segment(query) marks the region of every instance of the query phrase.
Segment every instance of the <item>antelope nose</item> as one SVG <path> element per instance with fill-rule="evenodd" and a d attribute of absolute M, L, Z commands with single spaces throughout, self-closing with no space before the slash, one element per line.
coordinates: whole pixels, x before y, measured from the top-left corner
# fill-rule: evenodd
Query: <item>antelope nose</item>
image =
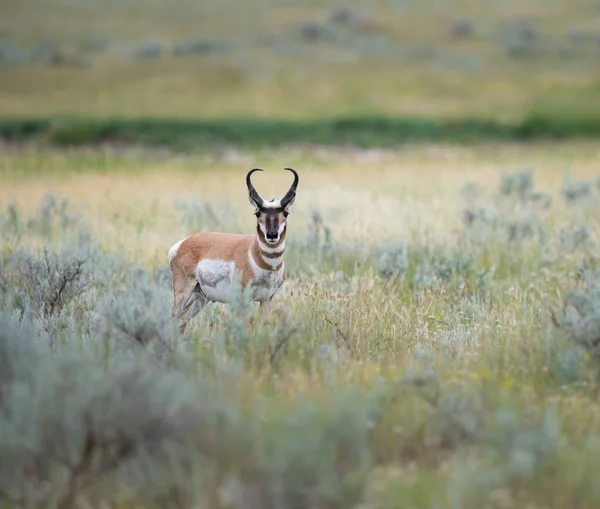
<path fill-rule="evenodd" d="M 277 234 L 275 233 L 267 233 L 267 240 L 272 241 L 278 240 L 277 239 Z"/>

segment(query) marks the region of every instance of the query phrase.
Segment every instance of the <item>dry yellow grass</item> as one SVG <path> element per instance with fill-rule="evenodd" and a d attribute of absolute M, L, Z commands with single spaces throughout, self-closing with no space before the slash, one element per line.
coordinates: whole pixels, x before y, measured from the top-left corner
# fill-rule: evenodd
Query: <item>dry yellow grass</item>
<path fill-rule="evenodd" d="M 536 188 L 558 198 L 567 168 L 578 178 L 592 180 L 596 177 L 600 156 L 593 142 L 571 142 L 563 144 L 544 144 L 522 145 L 498 144 L 469 147 L 451 146 L 415 146 L 396 151 L 328 149 L 303 150 L 293 149 L 270 152 L 234 152 L 225 157 L 213 156 L 182 158 L 174 156 L 155 163 L 149 158 L 139 160 L 109 156 L 106 173 L 97 174 L 94 150 L 75 162 L 52 151 L 24 155 L 14 151 L 2 157 L 0 206 L 4 208 L 13 200 L 27 212 L 32 212 L 46 193 L 68 197 L 71 203 L 82 211 L 94 234 L 102 239 L 108 249 L 125 251 L 134 258 L 153 264 L 164 264 L 166 251 L 171 244 L 189 233 L 172 207 L 175 201 L 207 202 L 215 206 L 222 200 L 234 206 L 220 221 L 235 231 L 252 231 L 254 219 L 248 204 L 244 178 L 250 167 L 261 166 L 267 171 L 256 176 L 256 185 L 263 196 L 276 197 L 284 193 L 290 183 L 283 166 L 294 166 L 301 175 L 299 193 L 291 219 L 291 233 L 304 231 L 313 210 L 321 212 L 335 237 L 367 244 L 389 240 L 424 236 L 450 240 L 461 223 L 460 213 L 463 204 L 459 191 L 466 181 L 475 181 L 488 191 L 497 188 L 502 168 L 511 171 L 528 167 L 533 169 Z M 46 175 L 26 176 L 33 166 L 42 164 Z M 69 165 L 79 164 L 78 173 L 68 174 Z M 16 172 L 26 175 L 17 179 L 7 177 Z"/>

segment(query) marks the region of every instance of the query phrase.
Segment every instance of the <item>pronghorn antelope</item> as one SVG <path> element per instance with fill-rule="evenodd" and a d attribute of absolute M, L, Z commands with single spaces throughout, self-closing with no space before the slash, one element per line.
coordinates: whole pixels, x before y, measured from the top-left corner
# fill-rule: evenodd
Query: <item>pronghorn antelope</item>
<path fill-rule="evenodd" d="M 173 283 L 173 317 L 179 319 L 179 330 L 183 334 L 187 324 L 209 301 L 228 303 L 229 291 L 234 275 L 240 275 L 243 288 L 250 283 L 252 287 L 252 299 L 259 302 L 261 311 L 264 317 L 271 300 L 286 278 L 286 273 L 283 259 L 289 210 L 295 199 L 299 178 L 297 172 L 291 168 L 284 168 L 294 174 L 294 181 L 285 196 L 280 200 L 264 201 L 251 183 L 251 173 L 264 170 L 255 167 L 246 176 L 250 204 L 254 207 L 257 219 L 256 234 L 240 234 L 205 232 L 195 234 L 177 242 L 169 250 L 168 257 Z"/>

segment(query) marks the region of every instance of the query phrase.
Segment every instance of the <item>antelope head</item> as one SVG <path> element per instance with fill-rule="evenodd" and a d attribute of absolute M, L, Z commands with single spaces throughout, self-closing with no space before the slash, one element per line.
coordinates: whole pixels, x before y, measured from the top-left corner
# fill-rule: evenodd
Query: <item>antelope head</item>
<path fill-rule="evenodd" d="M 279 243 L 285 235 L 287 220 L 289 214 L 289 210 L 295 199 L 299 178 L 297 172 L 291 168 L 284 168 L 294 174 L 294 180 L 288 191 L 282 199 L 278 200 L 265 201 L 260 196 L 254 187 L 251 181 L 251 176 L 255 171 L 264 171 L 259 168 L 254 168 L 247 174 L 246 181 L 248 189 L 250 203 L 255 209 L 255 215 L 257 218 L 257 231 L 260 237 L 261 233 L 266 242 L 271 245 Z"/>

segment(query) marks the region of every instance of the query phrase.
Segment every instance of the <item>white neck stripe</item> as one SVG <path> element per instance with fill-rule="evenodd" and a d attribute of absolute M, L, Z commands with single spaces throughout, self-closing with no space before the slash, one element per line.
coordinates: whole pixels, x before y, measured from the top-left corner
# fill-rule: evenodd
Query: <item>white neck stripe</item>
<path fill-rule="evenodd" d="M 249 247 L 248 252 L 248 257 L 250 264 L 251 267 L 255 277 L 258 277 L 260 273 L 261 269 L 260 268 L 256 262 L 253 256 L 251 247 Z"/>
<path fill-rule="evenodd" d="M 273 268 L 277 267 L 281 262 L 283 258 L 283 255 L 277 258 L 273 258 L 273 259 L 265 257 L 266 256 L 261 256 L 263 262 Z"/>
<path fill-rule="evenodd" d="M 252 251 L 251 245 L 248 250 L 248 257 L 252 271 L 257 278 L 268 273 L 270 274 L 275 273 L 282 274 L 283 268 L 283 262 L 282 257 L 279 258 L 276 265 L 271 265 L 273 261 L 269 260 L 270 261 L 265 260 L 268 264 L 274 268 L 281 263 L 281 266 L 277 272 L 264 269 L 259 266 L 253 256 Z"/>
<path fill-rule="evenodd" d="M 279 246 L 275 247 L 270 247 L 262 242 L 258 236 L 257 235 L 257 239 L 260 250 L 265 253 L 270 254 L 279 253 L 283 253 L 283 252 L 285 248 L 285 239 Z"/>

